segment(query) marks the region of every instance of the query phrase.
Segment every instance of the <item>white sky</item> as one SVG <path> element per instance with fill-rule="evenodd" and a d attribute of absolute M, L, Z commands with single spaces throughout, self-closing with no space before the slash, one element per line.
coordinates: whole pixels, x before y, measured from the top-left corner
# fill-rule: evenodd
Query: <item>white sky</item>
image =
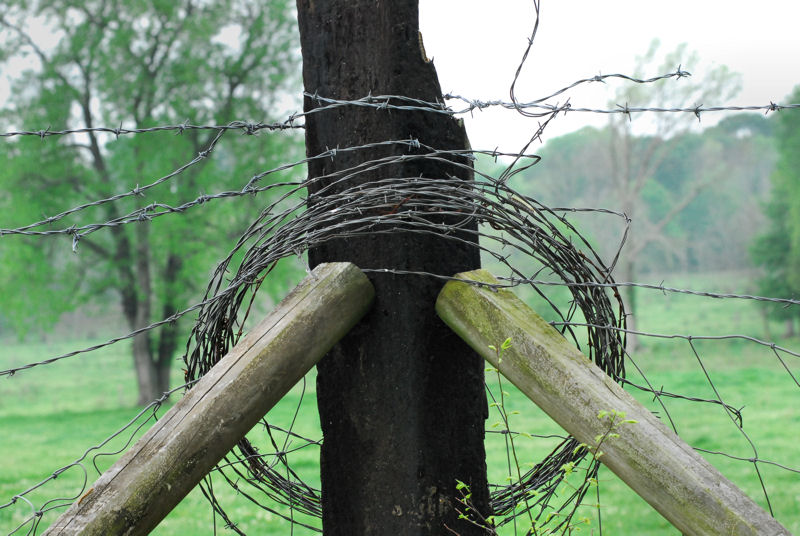
<path fill-rule="evenodd" d="M 800 2 L 781 0 L 763 0 L 756 2 L 741 0 L 540 0 L 541 20 L 536 40 L 517 88 L 518 98 L 523 101 L 544 96 L 581 78 L 610 73 L 631 74 L 635 57 L 646 52 L 653 38 L 661 39 L 661 53 L 672 51 L 681 43 L 687 43 L 690 51 L 697 51 L 703 64 L 681 66 L 701 79 L 704 67 L 723 64 L 742 75 L 742 92 L 731 102 L 704 102 L 703 105 L 767 105 L 770 101 L 786 103 L 786 97 L 800 80 Z M 428 57 L 433 59 L 444 91 L 482 100 L 509 100 L 508 89 L 533 27 L 533 0 L 420 0 L 420 24 Z M 473 148 L 519 150 L 537 127 L 535 120 L 516 118 L 514 112 L 484 112 L 475 112 L 475 119 L 465 118 Z M 575 130 L 590 122 L 600 126 L 606 119 L 593 114 L 574 113 L 556 118 L 547 128 L 544 139 Z M 610 88 L 601 84 L 591 84 L 583 90 L 572 94 L 571 105 L 606 108 L 612 94 Z M 702 124 L 714 123 L 709 114 L 704 114 Z"/>
<path fill-rule="evenodd" d="M 709 66 L 724 64 L 742 75 L 743 89 L 732 102 L 704 102 L 703 105 L 765 105 L 772 101 L 786 103 L 785 98 L 800 80 L 800 2 L 784 0 L 660 0 L 541 0 L 541 19 L 537 38 L 516 90 L 521 101 L 542 97 L 581 78 L 610 73 L 631 74 L 635 57 L 645 52 L 653 38 L 660 38 L 664 54 L 684 42 L 699 55 L 704 65 L 682 65 L 699 79 Z M 428 57 L 433 58 L 444 91 L 482 100 L 508 100 L 508 90 L 533 26 L 533 0 L 420 0 L 421 27 Z M 487 110 L 465 118 L 473 148 L 518 151 L 538 126 L 536 120 L 522 119 L 511 111 Z M 586 124 L 602 125 L 606 118 L 594 114 L 576 113 L 560 116 L 547 127 L 544 140 L 575 130 Z M 613 92 L 610 87 L 600 84 L 590 84 L 569 94 L 572 106 L 606 108 Z M 8 97 L 5 77 L 24 67 L 16 63 L 0 74 L 0 100 Z M 46 49 L 54 36 L 51 32 L 40 32 L 36 37 Z M 704 114 L 703 125 L 713 124 L 715 116 Z"/>

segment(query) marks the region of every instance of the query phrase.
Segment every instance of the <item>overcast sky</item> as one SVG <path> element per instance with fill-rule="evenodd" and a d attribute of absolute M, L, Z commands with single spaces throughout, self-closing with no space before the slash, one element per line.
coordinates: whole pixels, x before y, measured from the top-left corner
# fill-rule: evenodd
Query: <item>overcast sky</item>
<path fill-rule="evenodd" d="M 541 20 L 536 40 L 517 89 L 520 100 L 528 100 L 546 95 L 578 79 L 606 73 L 631 73 L 636 55 L 645 54 L 653 38 L 660 38 L 662 52 L 672 51 L 682 42 L 698 53 L 702 64 L 681 66 L 699 79 L 709 67 L 721 64 L 742 75 L 742 92 L 730 102 L 704 102 L 703 105 L 765 105 L 772 101 L 786 103 L 786 97 L 800 80 L 800 2 L 781 0 L 678 0 L 662 1 L 640 0 L 541 0 Z M 420 22 L 428 57 L 433 58 L 444 91 L 483 100 L 508 99 L 508 90 L 532 29 L 534 9 L 532 0 L 420 0 Z M 484 112 L 465 118 L 473 148 L 519 149 L 537 126 L 535 121 L 518 119 L 513 112 Z M 577 129 L 591 121 L 598 126 L 605 120 L 601 116 L 573 113 L 558 118 L 547 127 L 544 140 Z M 572 106 L 606 107 L 612 95 L 609 86 L 592 84 L 583 90 L 572 94 Z M 705 116 L 702 123 L 711 124 L 713 119 Z"/>
<path fill-rule="evenodd" d="M 765 105 L 772 101 L 786 103 L 786 97 L 800 80 L 800 2 L 781 0 L 669 0 L 541 0 L 541 20 L 536 40 L 516 90 L 521 101 L 542 97 L 581 78 L 610 73 L 631 73 L 636 56 L 644 54 L 655 37 L 662 41 L 661 52 L 669 52 L 682 42 L 700 55 L 701 65 L 681 65 L 697 78 L 714 65 L 725 65 L 742 75 L 742 92 L 731 102 L 703 102 L 707 105 Z M 420 22 L 428 57 L 433 58 L 444 91 L 482 100 L 508 100 L 508 90 L 534 24 L 533 0 L 420 0 Z M 521 148 L 538 126 L 535 120 L 523 119 L 512 111 L 489 110 L 466 117 L 468 132 L 474 148 L 516 151 Z M 606 108 L 612 96 L 612 88 L 601 84 L 591 84 L 569 94 L 571 105 Z M 559 117 L 547 127 L 544 139 L 576 130 L 587 123 L 603 125 L 604 116 L 574 113 Z M 0 74 L 0 99 L 7 98 L 7 86 L 2 79 L 22 67 L 16 63 Z M 49 47 L 54 35 L 43 30 L 36 35 L 40 46 Z M 715 117 L 704 116 L 703 125 L 713 124 Z"/>

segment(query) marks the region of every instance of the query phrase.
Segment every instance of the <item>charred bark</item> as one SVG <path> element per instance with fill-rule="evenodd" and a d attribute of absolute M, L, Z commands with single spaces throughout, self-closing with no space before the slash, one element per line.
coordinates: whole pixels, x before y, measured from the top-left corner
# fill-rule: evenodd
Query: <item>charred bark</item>
<path fill-rule="evenodd" d="M 463 535 L 485 532 L 458 517 L 456 479 L 469 484 L 474 508 L 486 515 L 489 506 L 483 440 L 487 410 L 483 384 L 483 361 L 437 318 L 433 307 L 442 282 L 430 277 L 387 274 L 370 274 L 377 296 L 371 313 L 318 364 L 318 402 L 324 438 L 321 456 L 323 527 L 325 535 L 383 534 L 434 535 L 449 533 L 447 527 Z M 306 92 L 336 99 L 355 99 L 369 95 L 402 95 L 430 102 L 441 101 L 441 91 L 433 65 L 425 58 L 418 31 L 417 1 L 297 0 Z M 354 147 L 373 142 L 414 138 L 438 149 L 464 149 L 469 147 L 463 125 L 447 115 L 419 111 L 382 110 L 348 107 L 306 115 L 306 144 L 309 157 L 336 147 Z M 450 275 L 479 267 L 478 247 L 440 237 L 409 232 L 341 238 L 313 246 L 309 252 L 310 264 L 347 260 L 362 268 L 382 268 Z M 350 179 L 323 193 L 332 194 L 357 183 L 388 178 L 457 176 L 469 182 L 472 174 L 446 162 L 417 160 L 384 167 Z M 377 158 L 413 153 L 413 149 L 399 145 L 345 152 L 309 163 L 309 177 L 321 177 Z M 312 196 L 330 182 L 323 180 L 310 186 Z M 315 99 L 306 98 L 304 107 L 308 111 L 320 105 Z M 460 239 L 475 240 L 474 235 L 462 231 Z"/>

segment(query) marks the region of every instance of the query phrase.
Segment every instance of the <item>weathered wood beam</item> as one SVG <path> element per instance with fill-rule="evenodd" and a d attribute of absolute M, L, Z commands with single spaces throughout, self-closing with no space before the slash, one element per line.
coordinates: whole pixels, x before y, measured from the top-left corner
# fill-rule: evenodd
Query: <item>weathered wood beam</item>
<path fill-rule="evenodd" d="M 364 274 L 351 263 L 319 264 L 261 323 L 246 336 L 124 455 L 95 482 L 88 493 L 70 507 L 47 531 L 45 535 L 145 535 L 157 525 L 222 458 L 321 358 L 367 311 L 374 297 L 373 287 Z"/>
<path fill-rule="evenodd" d="M 451 328 L 561 426 L 581 442 L 593 446 L 596 437 L 607 432 L 607 423 L 598 418 L 599 410 L 625 411 L 626 418 L 638 421 L 613 430 L 619 437 L 607 437 L 603 443 L 600 460 L 685 535 L 790 535 L 788 531 L 588 359 L 557 331 L 508 290 L 496 290 L 452 280 L 441 291 L 436 304 L 437 313 Z M 500 283 L 484 269 L 458 274 L 459 279 L 494 284 Z M 500 363 L 490 345 L 499 347 L 508 336 L 513 343 L 503 354 Z"/>

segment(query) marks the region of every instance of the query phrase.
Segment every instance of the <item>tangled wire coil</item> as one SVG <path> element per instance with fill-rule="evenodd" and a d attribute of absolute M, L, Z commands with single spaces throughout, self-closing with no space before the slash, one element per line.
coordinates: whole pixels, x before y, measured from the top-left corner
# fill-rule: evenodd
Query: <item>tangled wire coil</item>
<path fill-rule="evenodd" d="M 406 153 L 366 162 L 355 168 L 308 180 L 270 185 L 268 189 L 284 189 L 253 223 L 217 269 L 208 288 L 185 355 L 187 381 L 202 377 L 238 340 L 258 289 L 279 260 L 300 255 L 314 247 L 336 238 L 393 233 L 424 233 L 479 246 L 484 258 L 509 271 L 508 286 L 524 284 L 545 300 L 562 326 L 562 333 L 585 351 L 588 357 L 618 382 L 624 380 L 625 314 L 621 297 L 613 285 L 610 269 L 576 228 L 564 216 L 507 185 L 508 172 L 498 179 L 476 170 L 477 180 L 469 184 L 456 177 L 398 177 L 362 182 L 351 180 L 378 168 L 414 159 L 440 159 L 456 155 L 475 160 L 474 153 L 497 154 L 484 151 L 441 151 L 412 140 L 387 142 L 407 146 Z M 243 489 L 243 482 L 279 503 L 314 517 L 321 516 L 319 492 L 303 482 L 289 467 L 271 432 L 271 425 L 264 424 L 276 453 L 261 455 L 248 439 L 243 439 L 217 469 L 241 494 L 275 514 L 285 517 Z M 567 512 L 557 517 L 559 525 L 567 523 L 588 488 L 586 483 L 555 507 L 550 502 L 556 498 L 555 489 L 565 476 L 561 466 L 568 462 L 580 462 L 586 454 L 572 437 L 567 439 L 515 484 L 492 486 L 492 508 L 502 524 L 525 512 L 518 507 L 531 490 L 537 490 L 537 499 L 526 507 L 539 509 L 538 517 L 547 509 Z M 572 295 L 568 305 L 558 304 L 530 280 L 541 276 L 566 285 Z M 405 272 L 378 266 L 361 266 L 365 272 L 421 275 L 448 280 L 453 274 Z M 237 530 L 207 484 L 203 491 L 232 529 Z M 588 326 L 580 333 L 569 322 L 580 313 Z M 328 186 L 303 197 L 312 181 L 324 181 Z M 227 281 L 236 257 L 244 253 L 233 278 Z M 277 462 L 286 466 L 289 478 L 274 468 Z M 473 222 L 478 222 L 478 232 L 469 230 Z M 597 470 L 595 461 L 588 470 L 593 475 Z M 229 468 L 236 477 L 224 473 Z M 539 158 L 528 156 L 534 164 Z"/>

